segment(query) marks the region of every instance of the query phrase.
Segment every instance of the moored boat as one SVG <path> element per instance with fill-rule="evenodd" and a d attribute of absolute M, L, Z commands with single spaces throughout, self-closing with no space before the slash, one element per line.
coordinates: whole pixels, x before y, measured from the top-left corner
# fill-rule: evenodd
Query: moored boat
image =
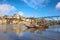
<path fill-rule="evenodd" d="M 31 28 L 36 28 L 41 29 L 48 28 L 48 26 L 44 25 L 36 25 L 28 26 L 25 24 L 24 24 L 28 29 Z"/>

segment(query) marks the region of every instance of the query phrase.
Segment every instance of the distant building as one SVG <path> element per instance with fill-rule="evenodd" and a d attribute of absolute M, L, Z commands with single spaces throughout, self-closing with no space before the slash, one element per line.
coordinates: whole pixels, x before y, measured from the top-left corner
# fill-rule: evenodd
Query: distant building
<path fill-rule="evenodd" d="M 0 16 L 0 24 L 2 24 L 2 18 Z"/>
<path fill-rule="evenodd" d="M 0 18 L 0 24 L 6 24 L 7 20 L 1 17 Z"/>
<path fill-rule="evenodd" d="M 14 14 L 13 17 L 14 21 L 13 19 L 13 23 L 21 23 L 19 22 L 25 21 L 25 17 L 22 16 L 18 14 Z"/>

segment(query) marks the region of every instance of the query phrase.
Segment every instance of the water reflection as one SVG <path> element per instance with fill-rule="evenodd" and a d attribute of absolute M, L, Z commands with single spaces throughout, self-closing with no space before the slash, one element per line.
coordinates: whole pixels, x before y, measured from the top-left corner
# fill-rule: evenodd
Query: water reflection
<path fill-rule="evenodd" d="M 0 31 L 4 32 L 5 33 L 6 33 L 8 29 L 7 25 L 0 25 Z"/>
<path fill-rule="evenodd" d="M 36 29 L 38 28 L 33 28 L 27 29 L 24 25 L 20 24 L 19 25 L 17 24 L 10 24 L 6 25 L 0 25 L 0 35 L 3 35 L 2 37 L 2 39 L 5 34 L 5 37 L 8 37 L 9 40 L 12 40 L 10 39 L 15 40 L 60 40 L 59 36 L 60 38 L 60 35 L 57 31 L 57 33 L 49 31 L 54 28 L 52 27 L 53 28 L 49 27 L 48 29 L 38 29 L 40 28 Z M 58 28 L 59 28 L 59 27 L 58 26 Z M 2 36 L 0 36 L 0 37 L 1 37 Z M 8 38 L 6 38 L 6 39 L 7 39 Z M 1 40 L 1 39 L 0 38 L 0 40 Z"/>

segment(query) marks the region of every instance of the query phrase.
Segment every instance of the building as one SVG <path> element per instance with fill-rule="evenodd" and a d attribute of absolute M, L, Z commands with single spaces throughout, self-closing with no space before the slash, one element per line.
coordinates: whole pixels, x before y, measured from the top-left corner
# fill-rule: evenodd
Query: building
<path fill-rule="evenodd" d="M 6 24 L 7 20 L 2 17 L 0 17 L 0 24 Z"/>

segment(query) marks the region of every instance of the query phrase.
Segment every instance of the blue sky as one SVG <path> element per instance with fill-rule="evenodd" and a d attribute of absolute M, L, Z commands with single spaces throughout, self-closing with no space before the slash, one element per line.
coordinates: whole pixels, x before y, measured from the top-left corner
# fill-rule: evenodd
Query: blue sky
<path fill-rule="evenodd" d="M 60 0 L 0 0 L 0 17 L 2 15 L 6 15 L 6 14 L 11 16 L 12 15 L 16 13 L 17 13 L 24 16 L 28 17 L 33 16 L 37 17 L 46 16 L 59 16 L 60 14 Z"/>

